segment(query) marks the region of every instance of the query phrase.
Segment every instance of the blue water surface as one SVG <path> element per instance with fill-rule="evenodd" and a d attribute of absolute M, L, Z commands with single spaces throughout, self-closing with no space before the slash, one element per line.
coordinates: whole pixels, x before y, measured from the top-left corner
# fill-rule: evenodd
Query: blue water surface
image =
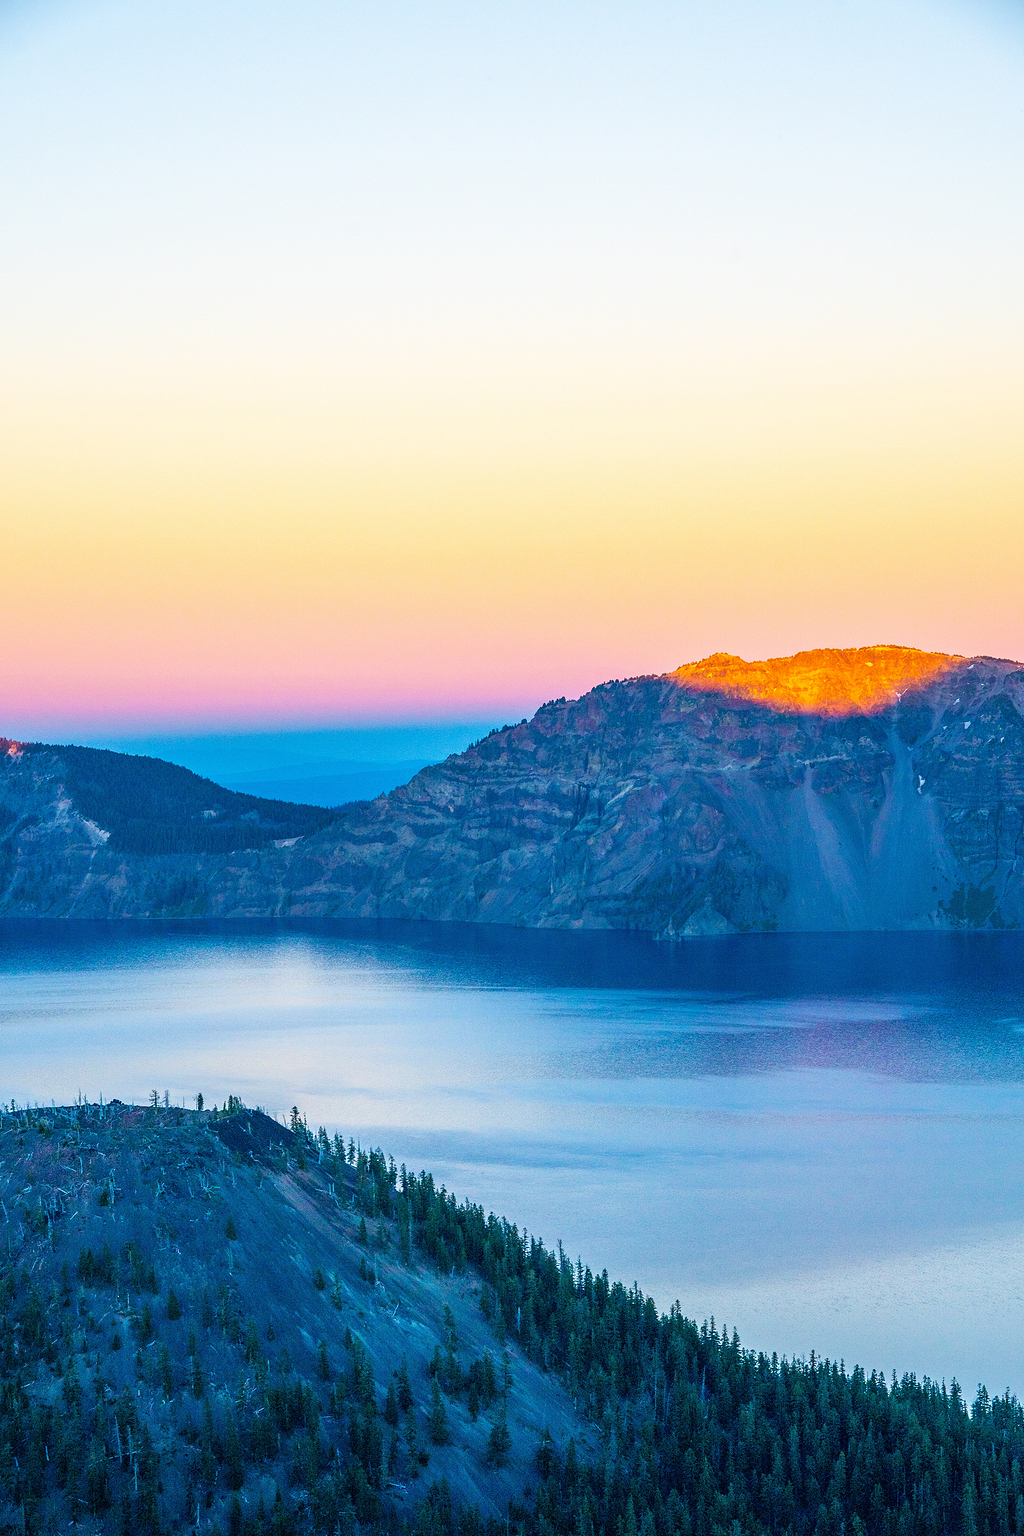
<path fill-rule="evenodd" d="M 480 926 L 257 923 L 0 924 L 0 1095 L 8 1101 L 66 1102 L 79 1094 L 144 1101 L 153 1087 L 189 1104 L 201 1090 L 208 1104 L 232 1093 L 281 1114 L 295 1104 L 316 1123 L 380 1146 L 576 1255 L 696 1315 L 735 1325 L 746 1343 L 783 1353 L 817 1352 L 877 1367 L 1024 1391 L 1024 936 L 1013 934 L 750 935 L 664 946 L 637 935 L 540 933 Z"/>

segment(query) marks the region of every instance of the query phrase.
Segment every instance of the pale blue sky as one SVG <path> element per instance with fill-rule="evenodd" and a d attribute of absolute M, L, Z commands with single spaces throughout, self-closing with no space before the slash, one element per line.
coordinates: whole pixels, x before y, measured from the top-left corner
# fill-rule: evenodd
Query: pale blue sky
<path fill-rule="evenodd" d="M 312 355 L 339 342 L 416 350 L 444 335 L 455 349 L 586 338 L 656 347 L 663 328 L 694 337 L 704 325 L 754 324 L 771 344 L 784 329 L 871 327 L 985 323 L 1005 303 L 1019 313 L 1023 24 L 1020 7 L 956 0 L 720 0 L 715 4 L 341 4 L 318 0 L 45 0 L 0 7 L 0 167 L 7 234 L 0 257 L 8 344 L 176 356 L 185 345 L 208 357 L 224 345 Z M 694 314 L 687 288 L 700 284 L 703 314 Z"/>

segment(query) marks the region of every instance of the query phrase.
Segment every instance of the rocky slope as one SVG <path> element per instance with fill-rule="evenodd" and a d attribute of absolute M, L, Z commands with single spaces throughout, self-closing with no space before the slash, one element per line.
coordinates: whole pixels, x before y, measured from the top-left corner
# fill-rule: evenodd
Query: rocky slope
<path fill-rule="evenodd" d="M 635 928 L 666 937 L 757 931 L 1021 926 L 1024 913 L 1024 670 L 1015 662 L 874 646 L 853 651 L 820 651 L 760 664 L 721 655 L 666 675 L 606 683 L 576 701 L 557 700 L 372 802 L 343 808 L 336 820 L 285 849 L 258 849 L 178 862 L 172 874 L 191 891 L 177 910 L 226 914 L 377 915 L 562 927 Z M 153 872 L 100 852 L 50 905 L 15 851 L 22 882 L 8 881 L 2 901 L 5 911 L 143 915 L 175 910 L 164 883 L 160 902 L 152 900 Z M 21 770 L 14 757 L 2 790 L 11 804 Z"/>
<path fill-rule="evenodd" d="M 595 1440 L 556 1378 L 529 1360 L 481 1311 L 481 1278 L 458 1259 L 450 1274 L 422 1251 L 417 1220 L 437 1199 L 432 1181 L 409 1181 L 382 1158 L 309 1131 L 293 1112 L 292 1130 L 234 1100 L 214 1112 L 114 1104 L 0 1112 L 0 1221 L 0 1532 L 156 1533 L 183 1529 L 274 1536 L 355 1531 L 356 1524 L 395 1532 L 436 1482 L 495 1522 L 537 1477 L 535 1457 L 545 1429 L 563 1449 L 571 1438 L 584 1455 Z M 486 1536 L 479 1519 L 470 1536 Z"/>
<path fill-rule="evenodd" d="M 667 937 L 743 931 L 1018 926 L 1024 916 L 1024 672 L 1012 662 L 932 656 L 882 647 L 862 651 L 810 653 L 765 667 L 723 657 L 665 676 L 605 684 L 577 701 L 548 703 L 532 720 L 498 733 L 369 806 L 349 809 L 337 825 L 297 846 L 280 891 L 295 913 L 375 913 L 560 927 L 633 927 Z"/>
<path fill-rule="evenodd" d="M 813 1354 L 807 1362 L 744 1349 L 735 1332 L 696 1323 L 576 1260 L 385 1158 L 308 1128 L 293 1109 L 289 1130 L 233 1098 L 215 1112 L 161 1106 L 156 1093 L 148 1110 L 117 1103 L 0 1111 L 0 1536 L 167 1536 L 190 1529 L 208 1536 L 766 1536 L 1024 1536 L 1024 1407 L 981 1387 L 969 1408 L 958 1386 L 846 1367 Z"/>

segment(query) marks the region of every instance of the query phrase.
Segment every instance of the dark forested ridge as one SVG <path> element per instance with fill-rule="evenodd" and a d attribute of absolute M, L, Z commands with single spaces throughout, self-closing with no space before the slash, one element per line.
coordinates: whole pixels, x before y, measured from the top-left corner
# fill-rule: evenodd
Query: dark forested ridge
<path fill-rule="evenodd" d="M 78 812 L 109 834 L 109 851 L 136 855 L 223 854 L 239 849 L 260 848 L 323 828 L 333 819 L 330 811 L 228 791 L 184 768 L 159 759 L 71 745 L 25 744 L 21 749 L 30 759 L 58 758 L 64 784 Z"/>
<path fill-rule="evenodd" d="M 189 1112 L 159 1105 L 5 1111 L 0 1126 L 0 1180 L 7 1244 L 0 1265 L 0 1531 L 158 1532 L 188 1528 L 241 1536 L 263 1533 L 411 1532 L 423 1536 L 736 1536 L 767 1532 L 809 1536 L 993 1536 L 1024 1531 L 1024 1414 L 1014 1398 L 964 1400 L 959 1388 L 751 1352 L 712 1324 L 699 1325 L 580 1264 L 383 1157 L 310 1130 L 294 1112 L 289 1130 L 231 1100 L 222 1110 Z"/>
<path fill-rule="evenodd" d="M 200 917 L 212 913 L 210 885 L 235 867 L 258 879 L 262 860 L 271 861 L 332 822 L 333 813 L 321 807 L 293 804 L 230 791 L 181 767 L 157 759 L 83 747 L 17 743 L 0 738 L 0 914 L 19 916 L 110 918 L 119 916 Z"/>

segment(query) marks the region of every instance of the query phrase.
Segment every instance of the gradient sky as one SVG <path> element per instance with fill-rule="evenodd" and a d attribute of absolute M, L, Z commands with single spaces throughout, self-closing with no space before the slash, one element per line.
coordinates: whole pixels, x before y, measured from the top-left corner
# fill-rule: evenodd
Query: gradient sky
<path fill-rule="evenodd" d="M 757 658 L 811 646 L 894 642 L 968 653 L 1024 654 L 1024 19 L 1020 7 L 962 0 L 720 0 L 710 3 L 349 4 L 334 0 L 0 0 L 0 733 L 25 735 L 417 719 L 513 718 L 606 678 L 667 669 L 719 649 Z"/>

